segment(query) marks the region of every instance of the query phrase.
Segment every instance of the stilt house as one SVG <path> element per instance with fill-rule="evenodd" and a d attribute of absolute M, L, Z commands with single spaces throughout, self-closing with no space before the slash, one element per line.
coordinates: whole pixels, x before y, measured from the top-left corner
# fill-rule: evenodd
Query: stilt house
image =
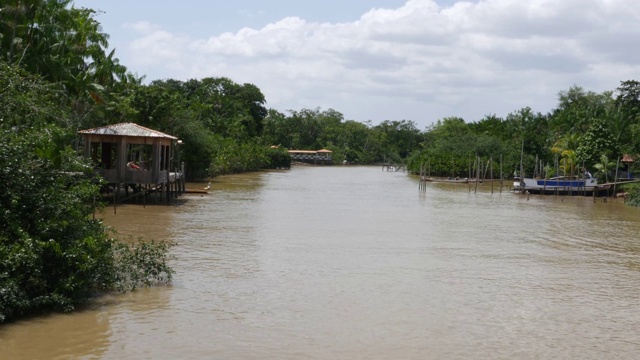
<path fill-rule="evenodd" d="M 173 161 L 174 151 L 174 144 L 178 144 L 178 139 L 173 136 L 132 123 L 120 123 L 86 130 L 78 131 L 82 135 L 84 146 L 84 154 L 92 160 L 96 171 L 110 184 L 118 186 L 122 184 L 134 184 L 142 188 L 152 187 L 169 190 L 169 184 L 176 182 L 182 178 L 182 165 L 179 170 L 177 162 Z M 170 170 L 174 165 L 174 172 Z"/>

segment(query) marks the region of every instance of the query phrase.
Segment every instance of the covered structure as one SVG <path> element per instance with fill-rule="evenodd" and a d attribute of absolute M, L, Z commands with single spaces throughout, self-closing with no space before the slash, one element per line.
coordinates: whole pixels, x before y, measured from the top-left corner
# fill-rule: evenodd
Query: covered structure
<path fill-rule="evenodd" d="M 145 194 L 152 191 L 167 194 L 166 198 L 184 191 L 184 166 L 174 159 L 174 149 L 178 141 L 176 137 L 132 123 L 122 123 L 79 131 L 83 141 L 84 155 L 92 160 L 95 171 L 117 190 L 121 186 L 127 191 L 130 186 L 137 193 Z"/>
<path fill-rule="evenodd" d="M 626 165 L 626 174 L 623 174 L 623 177 L 625 177 L 628 179 L 632 179 L 633 177 L 631 169 L 631 165 L 635 162 L 635 158 L 632 155 L 628 154 L 623 154 L 623 158 L 619 161 L 625 165 Z"/>
<path fill-rule="evenodd" d="M 288 150 L 288 152 L 291 157 L 293 161 L 312 164 L 320 164 L 325 165 L 332 164 L 332 150 L 322 149 L 320 150 Z"/>

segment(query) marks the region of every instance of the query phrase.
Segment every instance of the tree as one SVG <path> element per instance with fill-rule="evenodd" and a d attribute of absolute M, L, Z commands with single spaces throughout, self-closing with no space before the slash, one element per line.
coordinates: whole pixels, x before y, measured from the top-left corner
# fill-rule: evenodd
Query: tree
<path fill-rule="evenodd" d="M 56 105 L 63 101 L 59 92 L 55 91 L 55 86 L 42 81 L 36 76 L 31 75 L 19 68 L 0 61 L 0 126 L 9 129 L 25 129 L 42 126 L 47 123 L 61 124 L 69 112 Z"/>
<path fill-rule="evenodd" d="M 612 112 L 612 127 L 616 141 L 623 147 L 625 152 L 640 152 L 640 82 L 633 80 L 622 81 L 616 91 L 618 94 L 615 100 L 616 107 Z"/>
<path fill-rule="evenodd" d="M 616 142 L 614 141 L 613 136 L 607 127 L 605 121 L 601 119 L 595 119 L 592 123 L 588 130 L 581 139 L 580 144 L 576 150 L 576 155 L 578 160 L 584 163 L 587 168 L 594 166 L 599 161 L 603 155 L 610 157 L 617 158 L 620 154 L 619 149 Z"/>
<path fill-rule="evenodd" d="M 91 217 L 96 209 L 94 201 L 98 195 L 99 181 L 92 177 L 92 168 L 70 148 L 69 132 L 56 124 L 65 111 L 56 100 L 56 93 L 36 77 L 27 77 L 20 69 L 0 63 L 0 150 L 0 260 L 0 323 L 30 314 L 48 311 L 70 311 L 77 305 L 102 292 L 116 290 L 129 290 L 143 284 L 170 280 L 172 271 L 167 265 L 167 244 L 140 243 L 130 246 L 113 238 L 101 222 Z"/>
<path fill-rule="evenodd" d="M 264 105 L 266 101 L 264 96 L 258 87 L 252 84 L 246 83 L 239 87 L 236 96 L 237 100 L 241 104 L 238 106 L 242 109 L 245 109 L 249 116 L 245 118 L 242 124 L 246 129 L 247 132 L 250 137 L 254 137 L 260 135 L 263 129 L 263 121 L 268 113 Z"/>
<path fill-rule="evenodd" d="M 263 124 L 263 131 L 262 135 L 263 139 L 263 144 L 268 145 L 276 145 L 289 147 L 292 142 L 292 131 L 289 127 L 289 122 L 286 115 L 274 109 L 269 109 L 268 114 L 265 118 Z"/>
<path fill-rule="evenodd" d="M 91 72 L 86 60 L 94 61 L 106 58 L 104 49 L 108 47 L 108 36 L 100 31 L 100 24 L 93 18 L 95 10 L 71 7 L 72 0 L 34 0 L 20 1 L 16 0 L 5 3 L 1 10 L 13 15 L 2 22 L 2 33 L 10 36 L 4 36 L 1 43 L 5 59 L 8 63 L 21 66 L 33 73 L 41 75 L 49 81 L 64 84 L 67 90 L 76 94 L 81 94 L 93 83 L 97 83 L 96 77 L 91 75 L 105 73 L 95 65 Z M 121 73 L 123 69 L 119 68 L 113 70 Z"/>
<path fill-rule="evenodd" d="M 373 130 L 384 135 L 383 147 L 388 150 L 386 155 L 397 161 L 408 157 L 410 153 L 414 151 L 422 140 L 420 132 L 417 128 L 415 122 L 407 120 L 393 121 L 385 120 L 378 125 L 373 127 Z"/>
<path fill-rule="evenodd" d="M 0 323 L 29 314 L 45 311 L 71 311 L 77 305 L 100 293 L 117 289 L 129 290 L 141 284 L 170 280 L 172 271 L 166 264 L 166 245 L 140 244 L 136 249 L 108 237 L 107 230 L 99 220 L 92 220 L 94 199 L 98 194 L 98 185 L 91 177 L 75 175 L 91 169 L 68 148 L 60 149 L 51 146 L 53 137 L 59 130 L 52 126 L 42 129 L 31 129 L 17 133 L 12 130 L 0 129 L 3 140 L 0 145 L 0 206 L 3 210 L 0 214 L 0 314 Z"/>
<path fill-rule="evenodd" d="M 551 127 L 557 136 L 570 132 L 583 132 L 587 130 L 592 120 L 598 118 L 604 118 L 608 105 L 611 101 L 611 92 L 607 92 L 600 94 L 585 90 L 578 86 L 573 86 L 567 91 L 561 91 L 558 95 L 559 105 L 552 113 L 550 121 Z"/>
<path fill-rule="evenodd" d="M 600 162 L 595 164 L 594 163 L 594 168 L 598 170 L 597 171 L 596 176 L 604 176 L 605 182 L 606 183 L 610 182 L 609 181 L 608 177 L 611 170 L 611 169 L 615 169 L 616 165 L 616 161 L 614 161 L 610 160 L 608 156 L 606 154 L 602 154 L 600 158 Z"/>
<path fill-rule="evenodd" d="M 618 94 L 615 101 L 618 106 L 622 107 L 627 115 L 631 118 L 636 118 L 640 113 L 640 82 L 635 80 L 629 80 L 625 81 L 622 81 L 620 85 L 616 90 Z"/>
<path fill-rule="evenodd" d="M 352 120 L 347 120 L 342 125 L 340 133 L 337 140 L 338 145 L 342 149 L 344 157 L 343 160 L 353 163 L 371 163 L 375 161 L 379 158 L 381 144 L 375 139 L 370 128 L 367 124 L 362 123 Z"/>
<path fill-rule="evenodd" d="M 558 165 L 562 169 L 564 174 L 567 175 L 574 174 L 578 166 L 577 150 L 581 139 L 579 134 L 573 133 L 568 133 L 559 139 L 558 139 L 551 149 L 551 152 L 560 157 Z"/>

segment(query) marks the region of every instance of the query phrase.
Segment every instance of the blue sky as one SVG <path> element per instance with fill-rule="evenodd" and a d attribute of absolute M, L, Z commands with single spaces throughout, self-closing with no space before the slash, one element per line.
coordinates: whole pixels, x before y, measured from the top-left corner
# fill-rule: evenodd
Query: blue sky
<path fill-rule="evenodd" d="M 443 117 L 458 116 L 471 123 L 491 114 L 503 117 L 524 107 L 547 114 L 557 103 L 557 94 L 575 85 L 597 92 L 615 90 L 621 81 L 640 78 L 640 11 L 635 0 L 343 0 L 303 1 L 285 0 L 183 1 L 149 0 L 75 0 L 75 6 L 101 10 L 96 18 L 110 36 L 110 47 L 116 49 L 116 55 L 131 72 L 146 76 L 146 81 L 170 78 L 180 80 L 208 77 L 227 77 L 238 83 L 252 83 L 259 87 L 266 97 L 268 107 L 284 112 L 306 108 L 334 109 L 344 114 L 345 119 L 358 121 L 413 120 L 421 130 Z"/>

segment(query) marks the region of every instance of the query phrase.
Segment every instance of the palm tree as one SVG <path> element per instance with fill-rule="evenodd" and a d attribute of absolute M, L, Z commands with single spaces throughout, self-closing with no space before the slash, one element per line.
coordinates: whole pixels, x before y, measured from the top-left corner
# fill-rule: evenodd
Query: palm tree
<path fill-rule="evenodd" d="M 597 170 L 597 175 L 604 175 L 605 179 L 605 182 L 608 183 L 608 176 L 610 169 L 615 168 L 616 166 L 616 161 L 610 160 L 608 156 L 606 154 L 602 154 L 600 158 L 600 162 L 595 164 L 594 166 Z"/>
<path fill-rule="evenodd" d="M 577 160 L 576 151 L 579 145 L 580 135 L 577 133 L 569 133 L 558 139 L 551 149 L 552 153 L 559 155 L 565 161 L 560 161 L 559 165 L 565 175 L 571 174 L 576 169 L 577 165 Z"/>

